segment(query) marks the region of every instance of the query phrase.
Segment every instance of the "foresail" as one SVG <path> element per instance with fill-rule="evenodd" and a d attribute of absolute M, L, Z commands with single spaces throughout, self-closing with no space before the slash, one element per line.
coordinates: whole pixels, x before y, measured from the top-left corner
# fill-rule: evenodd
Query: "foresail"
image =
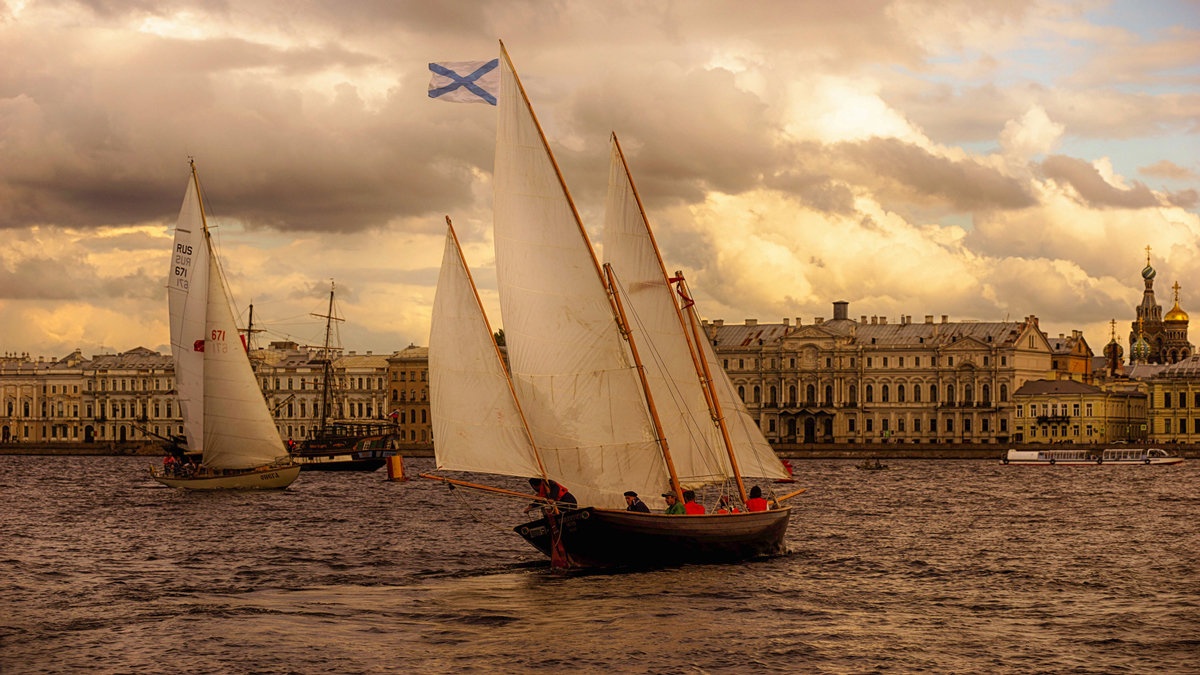
<path fill-rule="evenodd" d="M 726 426 L 732 442 L 741 474 L 747 476 L 774 478 L 789 478 L 788 474 L 774 451 L 749 413 L 744 403 L 737 394 L 729 378 L 717 357 L 710 342 L 706 339 L 701 343 L 713 378 L 713 385 L 726 420 Z"/>
<path fill-rule="evenodd" d="M 635 490 L 645 496 L 659 494 L 668 488 L 668 472 L 650 423 L 644 398 L 620 337 L 598 265 L 537 122 L 506 56 L 501 59 L 501 93 L 499 102 L 494 182 L 494 217 L 497 278 L 509 361 L 519 400 L 548 476 L 567 486 L 583 504 L 621 507 L 624 490 Z"/>
<path fill-rule="evenodd" d="M 695 486 L 724 480 L 733 474 L 719 427 L 714 423 L 697 368 L 660 256 L 639 203 L 630 177 L 614 136 L 612 147 L 603 239 L 604 258 L 615 270 L 626 302 L 632 330 L 645 366 L 651 390 L 680 482 L 686 486 Z"/>
<path fill-rule="evenodd" d="M 198 451 L 203 447 L 203 368 L 204 354 L 197 346 L 202 346 L 205 334 L 205 318 L 207 309 L 208 249 L 206 245 L 201 207 L 194 177 L 190 178 L 176 226 L 168 276 L 168 291 L 171 344 L 174 366 L 175 383 L 188 449 Z"/>
<path fill-rule="evenodd" d="M 452 228 L 448 225 L 445 249 L 434 302 L 429 343 L 430 401 L 437 468 L 529 477 L 541 475 L 533 447 L 504 368 Z"/>
<path fill-rule="evenodd" d="M 260 466 L 287 455 L 253 372 L 234 319 L 225 287 L 218 268 L 216 257 L 209 242 L 208 295 L 204 349 L 204 463 L 214 468 L 239 469 Z"/>

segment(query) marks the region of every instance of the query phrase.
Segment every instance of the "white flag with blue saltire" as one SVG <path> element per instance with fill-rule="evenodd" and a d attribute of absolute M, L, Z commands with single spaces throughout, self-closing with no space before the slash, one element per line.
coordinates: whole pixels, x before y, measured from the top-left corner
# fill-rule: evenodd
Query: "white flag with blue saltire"
<path fill-rule="evenodd" d="M 464 61 L 429 63 L 429 69 L 433 73 L 429 84 L 428 97 L 435 99 L 454 102 L 496 104 L 500 86 L 499 59 L 493 59 L 489 61 Z"/>

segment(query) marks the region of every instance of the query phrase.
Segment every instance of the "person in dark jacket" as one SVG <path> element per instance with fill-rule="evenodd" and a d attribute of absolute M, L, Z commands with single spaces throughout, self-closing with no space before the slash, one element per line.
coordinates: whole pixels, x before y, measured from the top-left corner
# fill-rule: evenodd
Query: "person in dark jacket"
<path fill-rule="evenodd" d="M 624 493 L 627 505 L 627 511 L 645 513 L 649 513 L 649 509 L 645 503 L 641 501 L 636 492 L 632 491 L 628 491 Z"/>

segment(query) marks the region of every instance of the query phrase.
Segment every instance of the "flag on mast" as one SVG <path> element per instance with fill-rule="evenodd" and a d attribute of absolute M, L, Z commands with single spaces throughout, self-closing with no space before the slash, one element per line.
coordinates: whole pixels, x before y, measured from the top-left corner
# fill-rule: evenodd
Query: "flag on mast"
<path fill-rule="evenodd" d="M 499 59 L 493 59 L 489 61 L 460 61 L 433 63 L 428 64 L 432 76 L 429 84 L 428 97 L 446 101 L 468 103 L 485 103 L 496 106 L 500 84 Z"/>

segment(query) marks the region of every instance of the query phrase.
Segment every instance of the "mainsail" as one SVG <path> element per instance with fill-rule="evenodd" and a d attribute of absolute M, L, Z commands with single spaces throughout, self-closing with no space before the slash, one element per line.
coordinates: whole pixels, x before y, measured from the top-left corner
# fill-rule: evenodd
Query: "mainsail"
<path fill-rule="evenodd" d="M 641 349 L 642 359 L 647 369 L 650 386 L 681 484 L 694 486 L 723 481 L 733 474 L 719 430 L 712 422 L 709 407 L 678 309 L 656 246 L 614 136 L 612 147 L 603 239 L 605 260 L 613 266 L 631 314 L 630 326 Z"/>
<path fill-rule="evenodd" d="M 429 350 L 431 408 L 438 468 L 518 476 L 540 476 L 542 472 L 503 364 L 459 246 L 452 226 L 447 218 L 447 238 L 433 306 Z"/>
<path fill-rule="evenodd" d="M 584 503 L 600 506 L 620 506 L 625 489 L 653 496 L 669 488 L 669 475 L 653 431 L 642 392 L 614 318 L 613 307 L 587 237 L 527 98 L 505 53 L 502 59 L 494 180 L 494 230 L 497 278 L 512 378 L 533 439 L 541 455 L 547 476 L 567 486 Z"/>
<path fill-rule="evenodd" d="M 177 222 L 170 264 L 168 291 L 172 353 L 174 360 L 175 383 L 188 449 L 198 452 L 203 446 L 203 370 L 204 354 L 196 345 L 203 345 L 207 307 L 209 256 L 200 201 L 194 180 L 190 180 Z"/>
<path fill-rule="evenodd" d="M 243 469 L 261 466 L 287 455 L 251 368 L 232 313 L 231 306 L 205 222 L 194 167 L 176 228 L 169 288 L 172 347 L 176 368 L 176 382 L 189 448 L 203 450 L 203 464 L 216 469 Z"/>
<path fill-rule="evenodd" d="M 720 482 L 734 475 L 722 434 L 711 418 L 719 411 L 725 420 L 733 452 L 741 475 L 782 478 L 788 475 L 735 392 L 706 338 L 698 341 L 707 360 L 719 406 L 711 406 L 702 385 L 702 371 L 686 319 L 681 315 L 662 260 L 615 135 L 612 144 L 604 236 L 604 258 L 613 266 L 636 317 L 632 327 L 644 354 L 649 351 L 655 358 L 643 357 L 652 374 L 651 386 L 681 483 Z"/>

